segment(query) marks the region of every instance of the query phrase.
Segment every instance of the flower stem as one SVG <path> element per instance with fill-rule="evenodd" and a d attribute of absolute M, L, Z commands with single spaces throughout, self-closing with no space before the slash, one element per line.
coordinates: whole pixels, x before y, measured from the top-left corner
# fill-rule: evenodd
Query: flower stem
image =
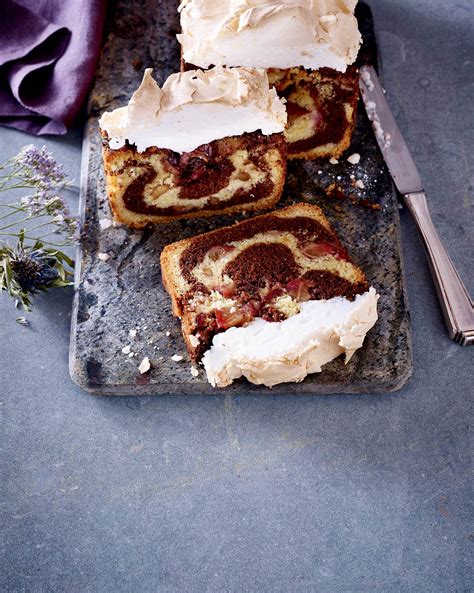
<path fill-rule="evenodd" d="M 7 236 L 18 237 L 18 233 L 7 233 L 0 231 L 0 236 Z M 26 237 L 24 238 L 30 238 L 28 237 L 24 236 Z"/>
<path fill-rule="evenodd" d="M 2 231 L 27 221 L 32 220 L 32 217 L 27 217 L 22 219 L 21 219 L 2 227 L 0 227 L 0 231 Z M 45 226 L 45 224 L 51 224 L 49 221 L 48 223 L 44 223 L 40 225 L 33 227 L 27 230 L 32 230 L 40 227 L 41 226 Z M 38 218 L 48 216 L 47 214 L 38 214 L 34 216 L 34 218 Z"/>
<path fill-rule="evenodd" d="M 1 206 L 3 206 L 11 208 L 12 211 L 4 215 L 0 216 L 0 220 L 2 220 L 4 219 L 20 212 L 24 212 L 24 210 L 15 206 L 9 205 L 0 205 Z"/>
<path fill-rule="evenodd" d="M 70 242 L 66 241 L 58 243 L 53 242 L 45 240 L 44 239 L 43 237 L 39 237 L 34 240 L 39 241 L 44 244 L 47 245 L 58 247 L 66 247 L 71 245 Z M 48 236 L 49 235 L 44 235 L 44 237 Z"/>
<path fill-rule="evenodd" d="M 57 230 L 53 230 L 48 232 L 43 235 L 42 234 L 39 238 L 40 241 L 44 241 L 44 238 L 54 234 L 59 234 Z M 61 244 L 65 245 L 69 245 L 71 243 L 67 241 L 65 241 L 65 242 Z M 30 230 L 29 228 L 28 230 Z"/>
<path fill-rule="evenodd" d="M 11 185 L 7 187 L 5 187 L 6 182 L 0 186 L 0 191 L 9 191 L 13 189 L 30 189 L 36 187 L 35 183 L 25 184 L 24 182 Z"/>
<path fill-rule="evenodd" d="M 40 228 L 51 225 L 52 224 L 51 220 L 40 224 L 26 229 L 29 233 L 30 232 L 39 228 Z M 43 215 L 39 215 L 42 216 L 48 216 L 45 214 Z M 29 219 L 24 219 L 25 221 Z M 50 234 L 52 233 L 47 233 Z"/>
<path fill-rule="evenodd" d="M 26 240 L 37 242 L 40 242 L 46 245 L 54 246 L 59 247 L 70 246 L 70 243 L 66 241 L 61 243 L 56 243 L 45 240 L 43 237 L 32 237 L 25 234 L 23 238 Z M 0 236 L 5 236 L 18 237 L 18 233 L 8 233 L 0 232 Z M 50 233 L 43 236 L 45 237 L 52 233 Z"/>

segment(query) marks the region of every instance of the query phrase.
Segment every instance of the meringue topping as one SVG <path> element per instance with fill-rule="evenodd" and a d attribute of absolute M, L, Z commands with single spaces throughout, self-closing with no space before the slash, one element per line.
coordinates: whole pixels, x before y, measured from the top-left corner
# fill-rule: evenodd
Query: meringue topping
<path fill-rule="evenodd" d="M 357 0 L 184 0 L 180 6 L 182 34 L 177 36 L 183 50 L 183 57 L 186 62 L 201 68 L 207 68 L 212 65 L 240 66 L 262 68 L 288 68 L 300 66 L 310 69 L 331 68 L 344 72 L 356 59 L 361 41 L 357 20 L 353 14 Z"/>
<path fill-rule="evenodd" d="M 266 71 L 246 68 L 224 68 L 219 66 L 205 72 L 197 70 L 171 75 L 160 89 L 152 75 L 152 69 L 146 69 L 140 86 L 131 98 L 128 105 L 103 114 L 98 124 L 108 135 L 110 149 L 120 149 L 127 141 L 141 152 L 152 146 L 169 149 L 180 153 L 191 151 L 203 144 L 226 137 L 260 130 L 266 135 L 283 132 L 287 119 L 285 106 L 274 89 L 270 89 Z"/>
<path fill-rule="evenodd" d="M 327 300 L 313 300 L 300 303 L 300 312 L 280 322 L 269 322 L 259 318 L 255 319 L 246 326 L 231 328 L 214 336 L 212 346 L 205 353 L 202 361 L 209 381 L 213 386 L 222 387 L 230 385 L 234 380 L 243 376 L 255 384 L 262 384 L 270 387 L 285 382 L 300 382 L 310 373 L 320 372 L 325 364 L 345 353 L 345 363 L 349 362 L 355 351 L 362 346 L 365 336 L 377 320 L 377 303 L 379 296 L 372 286 L 368 291 L 351 301 L 343 297 L 337 297 Z"/>

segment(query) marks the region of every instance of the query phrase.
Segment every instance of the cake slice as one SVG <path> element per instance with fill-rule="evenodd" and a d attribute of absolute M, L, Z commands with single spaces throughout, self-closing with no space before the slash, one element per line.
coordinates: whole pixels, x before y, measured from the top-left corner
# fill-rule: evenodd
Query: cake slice
<path fill-rule="evenodd" d="M 108 198 L 115 220 L 133 227 L 142 227 L 151 223 L 161 223 L 177 219 L 271 208 L 280 198 L 285 180 L 287 148 L 283 132 L 286 122 L 286 110 L 274 89 L 270 89 L 266 71 L 241 68 L 230 69 L 219 67 L 203 72 L 198 70 L 170 76 L 161 89 L 153 79 L 151 69 L 146 70 L 141 84 L 127 106 L 103 114 L 99 122 L 103 139 L 103 157 Z"/>
<path fill-rule="evenodd" d="M 324 157 L 339 157 L 348 147 L 354 130 L 358 92 L 358 73 L 355 64 L 361 40 L 354 11 L 357 0 L 277 0 L 234 2 L 230 0 L 184 0 L 180 7 L 182 33 L 178 37 L 182 47 L 183 69 L 189 64 L 207 69 L 211 64 L 267 68 L 270 84 L 275 87 L 279 95 L 287 100 L 288 124 L 285 133 L 288 144 L 288 158 L 309 159 Z"/>
<path fill-rule="evenodd" d="M 264 215 L 255 217 L 238 224 L 177 242 L 165 247 L 161 256 L 162 275 L 165 288 L 171 296 L 174 315 L 181 319 L 183 335 L 192 361 L 202 360 L 210 382 L 219 387 L 228 385 L 243 375 L 253 383 L 270 386 L 287 381 L 300 381 L 309 373 L 320 371 L 323 364 L 345 352 L 347 361 L 362 344 L 365 335 L 377 319 L 376 305 L 378 297 L 374 289 L 369 287 L 364 272 L 354 264 L 321 210 L 315 205 L 301 203 Z"/>

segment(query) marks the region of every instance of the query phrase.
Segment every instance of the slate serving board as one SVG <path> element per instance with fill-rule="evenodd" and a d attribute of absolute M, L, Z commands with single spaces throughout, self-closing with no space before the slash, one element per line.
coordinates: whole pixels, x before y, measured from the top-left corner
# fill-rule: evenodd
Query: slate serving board
<path fill-rule="evenodd" d="M 89 104 L 89 115 L 84 138 L 80 207 L 84 233 L 78 252 L 70 350 L 70 371 L 72 379 L 85 390 L 100 395 L 190 394 L 271 392 L 241 380 L 224 390 L 215 390 L 208 384 L 202 369 L 197 378 L 191 375 L 191 364 L 186 354 L 178 320 L 172 318 L 169 298 L 162 287 L 159 260 L 160 251 L 168 243 L 231 223 L 246 216 L 188 220 L 139 231 L 112 225 L 101 162 L 101 141 L 97 122 L 102 112 L 125 104 L 138 85 L 145 67 L 152 67 L 159 84 L 179 68 L 179 48 L 175 36 L 179 29 L 175 0 L 117 0 L 109 17 L 109 30 Z M 398 207 L 391 180 L 378 149 L 368 121 L 359 105 L 357 126 L 351 147 L 337 165 L 322 161 L 289 163 L 286 187 L 279 208 L 301 200 L 318 204 L 322 207 L 355 260 L 365 271 L 370 282 L 380 294 L 378 322 L 368 335 L 363 348 L 356 353 L 347 366 L 339 359 L 327 365 L 322 373 L 310 376 L 303 383 L 275 386 L 271 393 L 384 392 L 398 390 L 412 374 L 412 355 L 409 315 L 403 277 Z M 358 8 L 358 15 L 366 40 L 362 54 L 373 53 L 373 32 L 370 11 L 362 2 Z M 149 373 L 141 375 L 137 367 L 146 355 L 153 366 Z M 354 152 L 361 155 L 360 163 L 354 166 L 345 159 Z M 175 353 L 184 357 L 179 363 L 171 359 Z M 129 345 L 131 354 L 121 352 Z M 359 178 L 364 187 L 354 186 Z"/>

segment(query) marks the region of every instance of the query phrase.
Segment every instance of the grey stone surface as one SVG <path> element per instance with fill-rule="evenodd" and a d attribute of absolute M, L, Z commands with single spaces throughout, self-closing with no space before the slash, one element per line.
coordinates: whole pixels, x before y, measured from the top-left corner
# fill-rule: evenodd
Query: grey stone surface
<path fill-rule="evenodd" d="M 116 20 L 103 51 L 96 84 L 91 94 L 89 118 L 85 134 L 81 204 L 82 227 L 86 229 L 77 259 L 77 291 L 74 303 L 70 358 L 71 375 L 76 383 L 88 391 L 102 395 L 158 395 L 174 393 L 214 393 L 202 370 L 196 379 L 191 374 L 191 365 L 180 332 L 180 324 L 172 317 L 170 299 L 161 282 L 159 256 L 165 244 L 233 223 L 243 217 L 219 217 L 182 221 L 145 230 L 131 230 L 124 226 L 103 228 L 103 221 L 111 222 L 112 217 L 106 195 L 101 152 L 102 143 L 97 119 L 104 110 L 124 104 L 123 88 L 137 89 L 143 71 L 134 67 L 137 60 L 143 65 L 150 65 L 151 52 L 163 57 L 155 66 L 155 76 L 162 81 L 170 69 L 179 68 L 178 41 L 159 32 L 176 29 L 175 1 L 163 2 L 150 21 L 143 23 L 132 18 L 128 26 L 129 35 L 122 36 L 122 6 L 127 6 L 127 14 L 135 15 L 147 0 L 135 0 L 133 11 L 130 2 L 119 3 Z M 363 267 L 370 283 L 380 294 L 378 322 L 366 338 L 363 349 L 358 351 L 347 366 L 341 358 L 325 366 L 324 373 L 310 375 L 303 383 L 277 386 L 272 390 L 279 393 L 388 392 L 401 388 L 412 373 L 412 357 L 408 310 L 403 281 L 398 205 L 389 174 L 384 164 L 367 118 L 360 108 L 352 144 L 337 166 L 326 161 L 290 162 L 285 190 L 278 208 L 298 201 L 306 201 L 320 205 L 336 228 L 357 263 Z M 263 390 L 242 380 L 233 384 L 227 391 L 236 394 Z M 333 185 L 353 199 L 328 198 L 322 189 Z M 148 374 L 142 375 L 137 368 L 146 355 L 153 366 Z M 345 158 L 354 153 L 361 155 L 360 163 L 354 167 Z M 135 46 L 138 33 L 148 40 L 148 45 Z M 363 191 L 354 187 L 356 177 L 363 180 Z M 171 358 L 176 352 L 184 357 L 178 364 Z M 110 66 L 121 58 L 119 72 Z M 121 351 L 128 345 L 132 351 L 129 356 Z M 137 329 L 137 335 L 131 340 L 129 332 Z M 368 208 L 366 202 L 379 209 Z"/>
<path fill-rule="evenodd" d="M 234 395 L 112 398 L 92 398 L 70 382 L 67 361 L 72 291 L 59 291 L 36 301 L 30 330 L 14 323 L 17 313 L 3 295 L 0 299 L 0 386 L 2 422 L 2 526 L 0 590 L 11 592 L 247 592 L 466 593 L 472 590 L 472 436 L 469 432 L 472 392 L 472 350 L 460 348 L 447 337 L 417 232 L 406 211 L 401 218 L 414 344 L 414 378 L 396 395 Z M 398 121 L 412 149 L 429 194 L 432 215 L 472 295 L 473 166 L 471 153 L 473 110 L 473 17 L 471 0 L 449 3 L 439 0 L 379 0 L 373 7 L 380 35 L 385 82 Z M 74 177 L 79 178 L 81 133 L 78 129 L 62 139 L 34 139 L 56 151 Z M 7 157 L 32 138 L 0 128 L 0 156 Z"/>

